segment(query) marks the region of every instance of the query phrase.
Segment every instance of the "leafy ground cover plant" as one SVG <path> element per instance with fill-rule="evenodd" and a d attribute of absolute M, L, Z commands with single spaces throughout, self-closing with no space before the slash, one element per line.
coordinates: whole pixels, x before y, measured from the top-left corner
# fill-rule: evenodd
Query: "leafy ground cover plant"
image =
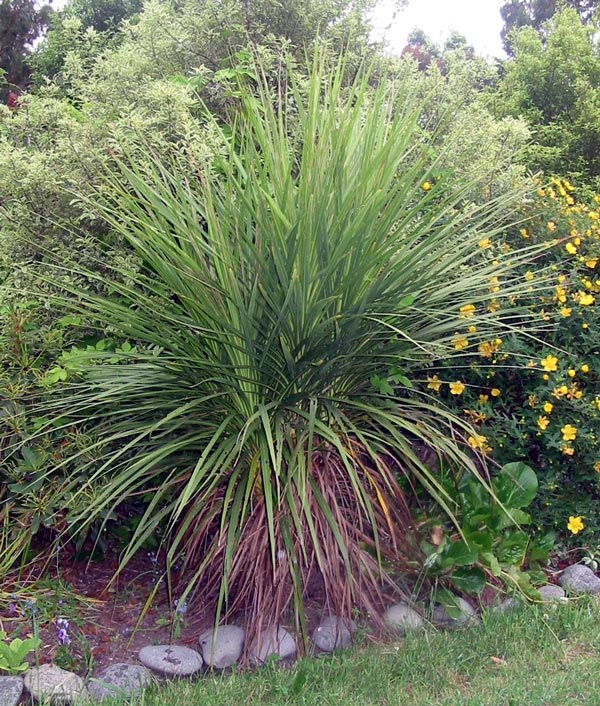
<path fill-rule="evenodd" d="M 157 158 L 140 163 L 124 160 L 88 205 L 131 246 L 143 266 L 111 284 L 109 297 L 71 288 L 71 305 L 89 321 L 137 345 L 128 350 L 89 351 L 84 375 L 67 382 L 58 401 L 45 404 L 44 415 L 58 419 L 60 428 L 93 427 L 96 441 L 87 449 L 50 466 L 47 477 L 76 462 L 79 471 L 67 489 L 74 502 L 86 498 L 85 510 L 69 514 L 69 532 L 82 532 L 94 521 L 104 521 L 126 499 L 146 497 L 145 511 L 123 555 L 124 562 L 160 527 L 166 527 L 166 568 L 182 561 L 189 587 L 180 598 L 217 595 L 217 617 L 244 611 L 250 628 L 248 647 L 262 625 L 276 623 L 292 607 L 297 628 L 305 634 L 303 601 L 317 581 L 329 610 L 349 618 L 354 610 L 380 615 L 386 592 L 398 591 L 397 578 L 415 557 L 407 490 L 418 483 L 452 514 L 442 483 L 415 450 L 417 442 L 485 483 L 466 440 L 475 434 L 473 427 L 415 388 L 412 381 L 426 363 L 454 353 L 455 329 L 498 297 L 488 289 L 491 276 L 502 277 L 505 297 L 524 295 L 529 284 L 510 273 L 541 249 L 536 245 L 512 254 L 511 262 L 481 262 L 482 244 L 498 235 L 522 194 L 516 191 L 477 206 L 466 198 L 474 186 L 438 168 L 443 159 L 427 147 L 433 131 L 422 128 L 420 106 L 384 80 L 372 87 L 368 70 L 360 70 L 348 86 L 343 59 L 336 66 L 318 55 L 306 76 L 290 71 L 275 84 L 263 74 L 259 61 L 236 89 L 236 107 L 227 126 L 212 124 L 227 148 L 209 171 L 191 162 L 186 170 Z M 497 307 L 479 314 L 475 339 L 485 341 L 504 328 L 530 325 L 527 310 Z"/>
<path fill-rule="evenodd" d="M 546 251 L 540 265 L 551 274 L 551 290 L 547 290 L 547 274 L 541 277 L 538 268 L 525 264 L 519 268 L 522 280 L 529 283 L 531 289 L 521 300 L 508 300 L 523 305 L 548 326 L 542 342 L 511 334 L 482 343 L 472 341 L 468 330 L 457 334 L 454 345 L 463 351 L 459 389 L 450 387 L 456 376 L 456 361 L 430 372 L 425 386 L 441 397 L 457 412 L 477 426 L 478 432 L 468 441 L 473 447 L 482 447 L 500 464 L 519 459 L 531 465 L 539 476 L 539 493 L 530 510 L 537 530 L 556 529 L 568 546 L 597 545 L 600 529 L 596 512 L 600 477 L 600 451 L 598 443 L 598 425 L 600 421 L 600 399 L 598 381 L 600 376 L 598 307 L 600 248 L 598 195 L 574 188 L 567 180 L 557 178 L 543 188 L 522 208 L 523 222 L 507 233 L 507 237 L 490 242 L 486 252 L 490 260 L 512 258 L 512 249 L 524 242 L 549 242 L 553 246 Z M 502 285 L 499 281 L 490 281 L 490 290 Z"/>
<path fill-rule="evenodd" d="M 29 636 L 24 640 L 18 637 L 14 637 L 8 642 L 6 632 L 0 631 L 0 673 L 17 674 L 26 671 L 29 667 L 26 657 L 39 646 L 40 642 L 39 638 L 33 636 Z"/>
<path fill-rule="evenodd" d="M 526 510 L 535 498 L 538 488 L 537 477 L 533 470 L 521 462 L 507 463 L 492 477 L 489 491 L 468 471 L 459 476 L 448 472 L 443 481 L 448 494 L 455 502 L 453 512 L 459 520 L 460 534 L 429 509 L 423 524 L 429 528 L 429 536 L 420 543 L 425 555 L 424 574 L 435 579 L 433 597 L 435 601 L 451 608 L 456 606 L 456 591 L 479 597 L 490 581 L 535 599 L 538 595 L 535 586 L 546 583 L 546 577 L 542 570 L 554 545 L 554 532 L 533 538 L 527 530 L 532 518 Z"/>

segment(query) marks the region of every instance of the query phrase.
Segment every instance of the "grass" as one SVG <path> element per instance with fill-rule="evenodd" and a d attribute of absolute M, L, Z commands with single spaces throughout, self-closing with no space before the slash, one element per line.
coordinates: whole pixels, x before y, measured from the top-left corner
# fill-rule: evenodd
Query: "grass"
<path fill-rule="evenodd" d="M 132 706 L 178 706 L 185 703 L 218 706 L 238 706 L 242 704 L 302 704 L 308 706 L 368 706 L 372 705 L 453 706 L 591 706 L 600 702 L 600 607 L 595 599 L 585 598 L 563 605 L 528 606 L 506 615 L 484 614 L 481 626 L 450 633 L 435 632 L 431 629 L 387 644 L 371 644 L 333 655 L 301 659 L 289 669 L 270 664 L 255 672 L 209 675 L 194 682 L 171 682 L 130 702 Z M 106 706 L 117 705 L 119 701 L 106 701 Z"/>

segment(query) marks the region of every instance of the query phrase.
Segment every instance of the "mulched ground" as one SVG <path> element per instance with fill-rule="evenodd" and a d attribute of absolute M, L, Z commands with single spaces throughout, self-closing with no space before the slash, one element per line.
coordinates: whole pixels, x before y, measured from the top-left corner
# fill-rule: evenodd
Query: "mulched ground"
<path fill-rule="evenodd" d="M 109 584 L 118 564 L 116 556 L 93 562 L 78 561 L 68 557 L 61 557 L 61 567 L 33 568 L 3 585 L 0 597 L 0 629 L 12 637 L 24 637 L 37 629 L 42 643 L 39 652 L 40 663 L 52 662 L 83 675 L 91 671 L 96 672 L 112 663 L 135 660 L 140 648 L 149 644 L 164 644 L 170 641 L 196 648 L 198 633 L 211 624 L 210 612 L 196 609 L 176 618 L 177 625 L 173 627 L 172 618 L 177 615 L 170 607 L 165 582 L 160 581 L 160 573 L 151 554 L 141 553 L 133 558 L 116 582 Z M 146 602 L 153 591 L 157 591 L 146 613 L 142 616 Z M 59 633 L 65 624 L 60 620 L 69 622 L 66 634 Z"/>

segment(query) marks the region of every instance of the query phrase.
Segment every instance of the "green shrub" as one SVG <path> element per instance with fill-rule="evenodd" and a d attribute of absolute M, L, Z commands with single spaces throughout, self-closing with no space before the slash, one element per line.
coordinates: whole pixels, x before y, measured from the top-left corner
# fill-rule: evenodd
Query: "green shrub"
<path fill-rule="evenodd" d="M 85 511 L 69 513 L 70 532 L 86 531 L 92 521 L 103 521 L 125 500 L 146 494 L 146 509 L 124 555 L 125 562 L 144 541 L 167 524 L 166 565 L 183 562 L 190 591 L 219 596 L 217 612 L 246 611 L 252 630 L 278 620 L 293 605 L 298 628 L 304 630 L 302 602 L 314 577 L 322 581 L 328 605 L 339 615 L 351 616 L 353 608 L 379 616 L 387 589 L 394 591 L 396 574 L 416 559 L 407 497 L 397 475 L 423 487 L 451 514 L 449 500 L 435 472 L 418 457 L 417 442 L 456 467 L 470 470 L 483 484 L 465 440 L 474 430 L 414 388 L 413 381 L 424 364 L 453 351 L 454 331 L 474 309 L 490 302 L 489 281 L 492 274 L 505 277 L 505 296 L 522 296 L 528 285 L 510 273 L 539 248 L 513 254 L 511 263 L 482 265 L 478 243 L 496 236 L 522 194 L 518 189 L 477 207 L 469 198 L 477 186 L 440 168 L 446 155 L 430 148 L 440 137 L 422 131 L 423 105 L 388 80 L 371 87 L 368 72 L 361 71 L 347 87 L 343 60 L 332 72 L 330 60 L 319 58 L 306 79 L 289 72 L 287 81 L 272 87 L 259 61 L 237 90 L 240 107 L 228 128 L 211 125 L 227 148 L 210 169 L 187 169 L 158 155 L 121 161 L 119 173 L 109 173 L 102 189 L 85 201 L 135 252 L 142 267 L 111 283 L 111 296 L 102 295 L 104 277 L 87 272 L 101 294 L 68 286 L 76 312 L 119 338 L 140 343 L 130 350 L 89 352 L 82 378 L 67 382 L 61 400 L 45 405 L 44 414 L 63 428 L 93 428 L 97 441 L 84 452 L 76 453 L 48 469 L 49 478 L 75 463 L 78 471 L 66 490 L 75 503 L 86 497 Z M 484 341 L 517 319 L 527 325 L 527 312 L 510 309 L 481 316 L 476 339 Z"/>

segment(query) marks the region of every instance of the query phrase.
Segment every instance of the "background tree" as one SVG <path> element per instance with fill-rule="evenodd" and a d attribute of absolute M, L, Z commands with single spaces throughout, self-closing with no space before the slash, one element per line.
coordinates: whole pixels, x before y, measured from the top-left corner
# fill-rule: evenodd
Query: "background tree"
<path fill-rule="evenodd" d="M 500 9 L 501 14 L 504 24 L 501 34 L 505 49 L 510 55 L 511 49 L 509 38 L 510 31 L 526 26 L 531 26 L 538 30 L 542 30 L 542 25 L 553 17 L 558 10 L 568 7 L 577 11 L 582 21 L 587 22 L 593 17 L 594 11 L 598 5 L 597 0 L 507 0 Z"/>
<path fill-rule="evenodd" d="M 58 74 L 63 66 L 68 52 L 73 50 L 78 45 L 73 31 L 83 34 L 90 30 L 100 35 L 93 44 L 97 49 L 103 48 L 118 37 L 118 30 L 123 20 L 134 16 L 142 10 L 142 0 L 71 0 L 62 10 L 53 13 L 49 19 L 48 30 L 44 40 L 33 54 L 30 61 L 35 79 L 52 78 Z"/>
<path fill-rule="evenodd" d="M 510 39 L 514 59 L 506 64 L 498 103 L 503 113 L 526 118 L 533 129 L 535 141 L 530 148 L 527 157 L 529 166 L 535 170 L 542 170 L 549 175 L 577 175 L 589 181 L 600 177 L 600 52 L 594 37 L 599 25 L 593 21 L 584 24 L 576 9 L 564 9 L 543 25 L 540 30 L 527 26 L 516 31 Z"/>
<path fill-rule="evenodd" d="M 0 0 L 0 79 L 4 79 L 0 85 L 0 97 L 4 102 L 12 88 L 24 88 L 27 84 L 29 76 L 29 69 L 25 60 L 30 53 L 32 43 L 40 34 L 46 26 L 51 9 L 49 5 L 44 5 L 39 9 L 33 0 Z"/>

